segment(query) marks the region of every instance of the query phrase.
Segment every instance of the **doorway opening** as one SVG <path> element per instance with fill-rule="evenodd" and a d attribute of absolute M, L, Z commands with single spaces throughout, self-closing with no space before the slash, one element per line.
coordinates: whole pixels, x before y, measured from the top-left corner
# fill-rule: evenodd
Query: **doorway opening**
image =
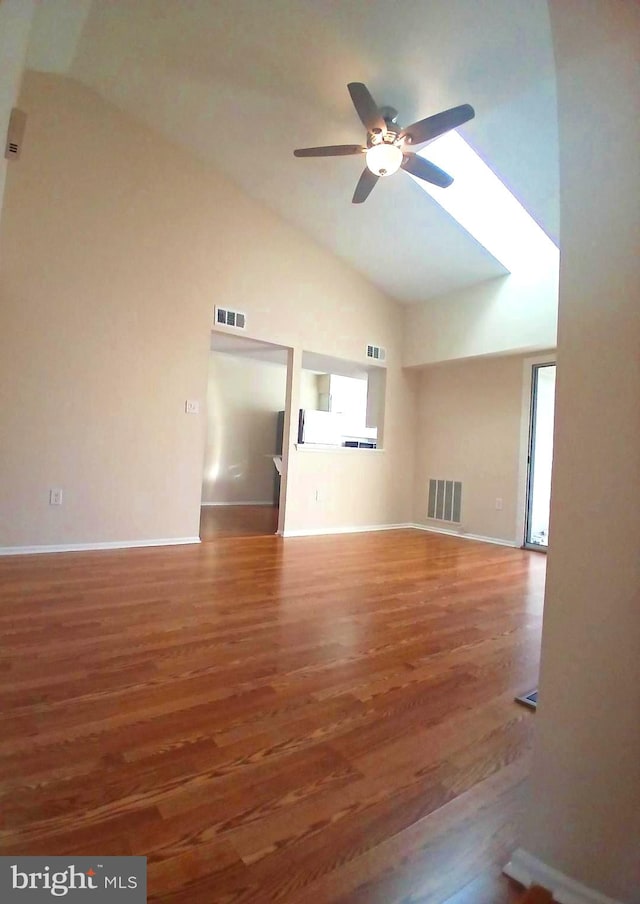
<path fill-rule="evenodd" d="M 213 330 L 210 345 L 207 394 L 207 434 L 205 447 L 200 526 L 201 541 L 233 537 L 250 537 L 272 535 L 277 532 L 282 490 L 282 442 L 279 432 L 283 429 L 279 413 L 286 407 L 288 348 Z"/>
<path fill-rule="evenodd" d="M 556 363 L 533 364 L 532 371 L 530 417 L 527 490 L 525 525 L 525 548 L 547 551 L 549 543 L 549 526 L 553 448 L 553 436 L 555 405 Z"/>

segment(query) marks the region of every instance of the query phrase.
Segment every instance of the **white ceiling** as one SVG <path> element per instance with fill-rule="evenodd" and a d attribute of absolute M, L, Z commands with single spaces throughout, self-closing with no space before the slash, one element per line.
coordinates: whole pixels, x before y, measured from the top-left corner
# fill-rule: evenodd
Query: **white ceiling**
<path fill-rule="evenodd" d="M 502 179 L 552 238 L 558 233 L 558 155 L 554 65 L 547 5 L 543 0 L 214 0 L 58 0 L 40 6 L 29 53 L 30 67 L 73 75 L 109 100 L 220 169 L 246 191 L 341 257 L 391 296 L 405 302 L 417 302 L 506 273 L 505 269 L 403 172 L 380 182 L 365 205 L 351 205 L 351 196 L 363 165 L 360 158 L 294 159 L 294 147 L 364 141 L 364 132 L 345 88 L 348 81 L 365 81 L 379 104 L 395 105 L 404 124 L 461 103 L 472 103 L 477 117 L 458 130 Z"/>

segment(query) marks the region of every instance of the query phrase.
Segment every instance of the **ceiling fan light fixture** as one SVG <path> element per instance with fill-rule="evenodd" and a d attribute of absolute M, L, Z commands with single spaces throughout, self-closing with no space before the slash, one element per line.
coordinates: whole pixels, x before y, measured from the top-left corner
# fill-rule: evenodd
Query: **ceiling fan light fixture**
<path fill-rule="evenodd" d="M 394 144 L 386 143 L 379 143 L 367 149 L 366 156 L 366 164 L 370 171 L 376 175 L 382 177 L 390 175 L 394 173 L 400 168 L 403 158 L 403 154 L 399 147 Z"/>

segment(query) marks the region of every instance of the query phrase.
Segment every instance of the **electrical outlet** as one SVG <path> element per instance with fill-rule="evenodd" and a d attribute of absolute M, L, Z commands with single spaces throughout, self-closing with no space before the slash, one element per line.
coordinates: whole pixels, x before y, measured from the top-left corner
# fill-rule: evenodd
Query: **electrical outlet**
<path fill-rule="evenodd" d="M 51 488 L 49 495 L 49 505 L 62 505 L 63 499 L 63 490 L 60 488 Z"/>
<path fill-rule="evenodd" d="M 319 491 L 317 488 L 315 491 L 315 501 L 318 502 L 319 502 Z"/>
<path fill-rule="evenodd" d="M 503 510 L 503 500 L 501 497 L 497 497 L 495 501 L 495 509 L 499 511 Z"/>
<path fill-rule="evenodd" d="M 185 405 L 185 413 L 190 414 L 198 414 L 200 408 L 199 401 L 195 400 L 186 400 Z"/>

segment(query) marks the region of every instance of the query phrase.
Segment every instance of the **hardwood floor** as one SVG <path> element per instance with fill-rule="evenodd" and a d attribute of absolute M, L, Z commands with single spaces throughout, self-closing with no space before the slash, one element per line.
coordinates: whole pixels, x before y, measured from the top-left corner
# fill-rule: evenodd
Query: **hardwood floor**
<path fill-rule="evenodd" d="M 230 537 L 250 537 L 275 534 L 278 526 L 278 508 L 274 506 L 237 506 L 205 506 L 201 507 L 200 532 L 201 541 L 215 540 Z"/>
<path fill-rule="evenodd" d="M 220 902 L 502 904 L 517 900 L 517 893 L 499 873 L 513 846 L 527 776 L 534 714 L 511 700 L 537 683 L 545 556 L 410 530 L 330 537 L 225 539 L 197 546 L 0 559 L 1 854 L 135 854 L 148 856 L 149 900 L 166 904 L 216 904 Z"/>

